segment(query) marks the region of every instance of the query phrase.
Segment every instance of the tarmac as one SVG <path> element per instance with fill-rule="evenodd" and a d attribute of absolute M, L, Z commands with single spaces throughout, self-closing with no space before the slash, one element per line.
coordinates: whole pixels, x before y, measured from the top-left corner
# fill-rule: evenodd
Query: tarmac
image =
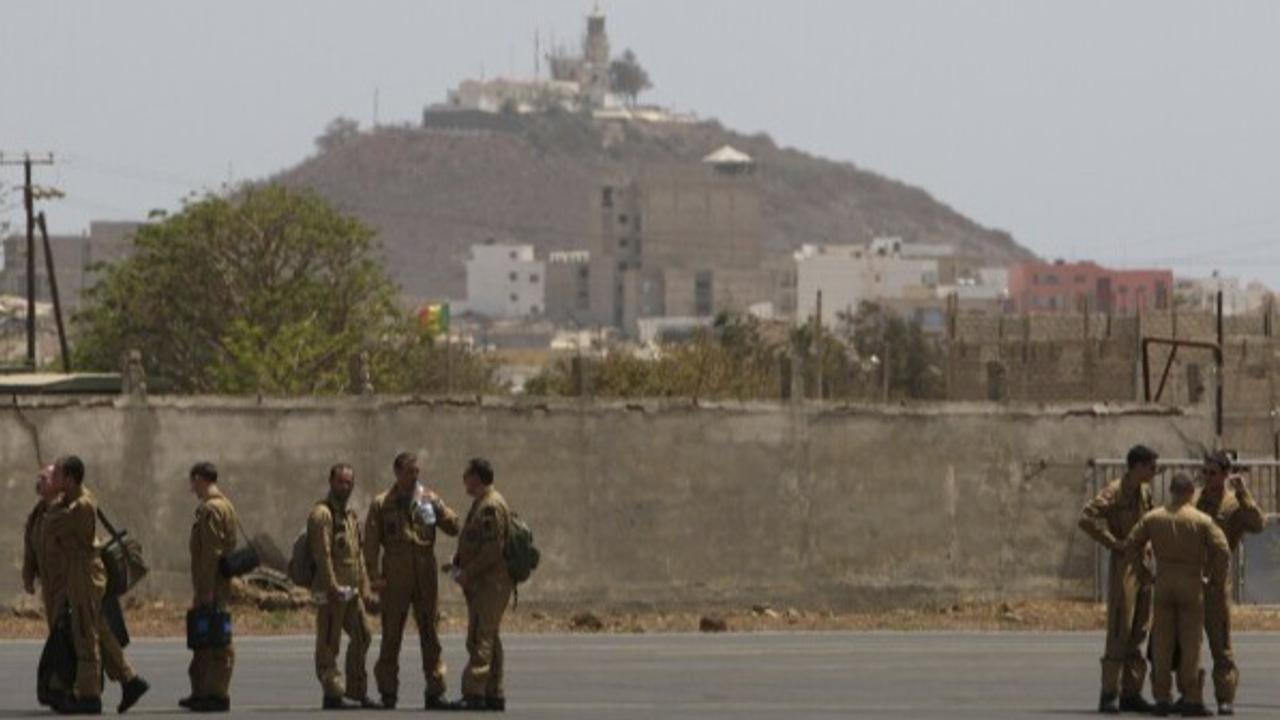
<path fill-rule="evenodd" d="M 506 637 L 508 717 L 618 720 L 648 718 L 1018 718 L 1092 715 L 1097 696 L 1101 636 L 1096 633 L 796 633 L 624 635 L 527 635 Z M 317 711 L 322 696 L 314 675 L 311 637 L 292 637 L 239 639 L 232 697 L 234 715 L 276 718 L 302 717 Z M 136 640 L 126 652 L 137 670 L 151 681 L 153 690 L 129 713 L 149 717 L 186 714 L 175 706 L 188 689 L 186 670 L 189 654 L 180 638 Z M 1280 715 L 1280 635 L 1240 634 L 1234 640 L 1243 679 L 1236 713 L 1246 716 Z M 50 716 L 34 703 L 34 673 L 41 644 L 31 641 L 0 641 L 0 718 Z M 422 681 L 416 643 L 407 637 L 401 661 L 401 712 L 421 712 Z M 461 636 L 444 636 L 451 697 L 458 694 L 458 675 L 465 660 Z M 104 706 L 113 715 L 120 689 L 111 684 L 104 694 Z M 377 639 L 368 657 L 370 669 L 376 655 Z M 342 715 L 370 715 L 374 712 L 347 712 Z"/>

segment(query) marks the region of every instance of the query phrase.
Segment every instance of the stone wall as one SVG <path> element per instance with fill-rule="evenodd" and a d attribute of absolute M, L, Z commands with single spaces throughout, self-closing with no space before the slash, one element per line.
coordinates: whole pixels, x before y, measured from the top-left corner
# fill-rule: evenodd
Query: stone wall
<path fill-rule="evenodd" d="M 1074 524 L 1088 489 L 1084 465 L 1091 456 L 1120 456 L 1133 441 L 1147 442 L 1170 456 L 1192 452 L 1210 431 L 1205 415 L 1139 408 L 1003 407 L 985 404 L 955 404 L 909 408 L 762 404 L 694 408 L 651 404 L 481 404 L 401 398 L 265 401 L 194 398 L 138 401 L 22 399 L 0 410 L 1 601 L 18 592 L 22 521 L 33 501 L 32 480 L 37 464 L 69 451 L 82 455 L 103 508 L 144 542 L 154 567 L 147 591 L 183 595 L 188 592 L 186 543 L 194 504 L 185 473 L 197 458 L 216 461 L 246 526 L 287 548 L 312 502 L 324 494 L 327 467 L 338 459 L 353 463 L 359 475 L 355 504 L 363 512 L 373 493 L 389 485 L 391 457 L 400 449 L 425 451 L 424 475 L 456 510 L 466 512 L 459 474 L 469 456 L 486 455 L 496 464 L 499 487 L 535 528 L 545 564 L 522 593 L 522 604 L 674 607 L 768 602 L 847 608 L 1014 596 L 1088 596 L 1092 591 L 1092 552 Z M 445 587 L 444 602 L 457 603 L 457 592 Z M 452 553 L 453 540 L 445 540 L 438 554 Z"/>

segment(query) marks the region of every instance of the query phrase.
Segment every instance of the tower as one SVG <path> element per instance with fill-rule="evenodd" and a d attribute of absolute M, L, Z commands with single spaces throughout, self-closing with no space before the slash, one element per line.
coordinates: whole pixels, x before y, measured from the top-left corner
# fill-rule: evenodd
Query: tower
<path fill-rule="evenodd" d="M 609 43 L 605 27 L 605 16 L 597 6 L 587 18 L 587 31 L 583 41 L 583 51 L 582 74 L 579 81 L 583 91 L 588 97 L 593 106 L 598 107 L 602 105 L 609 90 L 609 68 L 610 58 Z"/>

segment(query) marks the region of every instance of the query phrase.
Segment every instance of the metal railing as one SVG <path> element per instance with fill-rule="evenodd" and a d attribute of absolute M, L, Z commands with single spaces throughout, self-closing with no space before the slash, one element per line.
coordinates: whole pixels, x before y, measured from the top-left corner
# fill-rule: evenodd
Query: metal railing
<path fill-rule="evenodd" d="M 1268 524 L 1280 515 L 1280 461 L 1268 459 L 1241 459 L 1236 462 L 1237 471 L 1243 475 L 1248 489 L 1260 507 Z M 1186 472 L 1197 480 L 1204 460 L 1187 458 L 1168 459 L 1160 458 L 1157 473 L 1151 484 L 1153 504 L 1159 506 L 1167 502 L 1169 480 L 1175 473 Z M 1113 458 L 1091 459 L 1088 464 L 1091 477 L 1089 498 L 1093 497 L 1107 484 L 1123 476 L 1127 468 L 1126 460 Z M 1242 541 L 1232 556 L 1233 597 L 1238 602 L 1244 602 L 1248 572 L 1246 542 Z M 1094 599 L 1100 602 L 1105 600 L 1108 553 L 1095 544 L 1094 581 Z"/>

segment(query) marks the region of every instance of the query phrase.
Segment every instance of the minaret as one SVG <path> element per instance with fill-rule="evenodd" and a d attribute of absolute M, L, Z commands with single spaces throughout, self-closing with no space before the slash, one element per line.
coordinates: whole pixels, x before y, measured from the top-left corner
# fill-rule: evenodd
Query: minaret
<path fill-rule="evenodd" d="M 583 77 L 580 81 L 591 101 L 597 107 L 603 104 L 604 97 L 609 89 L 609 66 L 610 60 L 609 43 L 605 27 L 605 15 L 600 11 L 598 3 L 587 19 L 587 32 L 583 42 Z"/>

